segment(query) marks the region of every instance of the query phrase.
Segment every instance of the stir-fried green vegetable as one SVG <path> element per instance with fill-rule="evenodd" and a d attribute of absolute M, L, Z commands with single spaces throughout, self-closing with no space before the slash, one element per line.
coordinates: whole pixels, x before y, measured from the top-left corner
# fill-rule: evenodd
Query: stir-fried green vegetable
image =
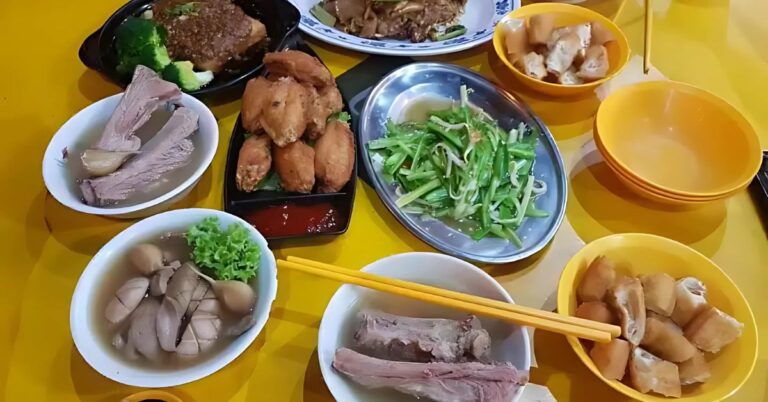
<path fill-rule="evenodd" d="M 461 102 L 452 108 L 429 113 L 427 122 L 410 121 L 398 124 L 388 120 L 386 136 L 369 142 L 368 147 L 373 159 L 382 165 L 381 170 L 389 180 L 397 183 L 402 194 L 395 204 L 407 212 L 423 214 L 469 223 L 470 236 L 476 240 L 491 236 L 509 240 L 520 247 L 522 243 L 516 232 L 525 217 L 539 218 L 548 216 L 548 212 L 535 208 L 535 200 L 546 192 L 546 183 L 533 177 L 532 172 L 539 131 L 522 123 L 515 129 L 506 132 L 484 111 L 469 101 L 467 87 L 461 86 Z"/>

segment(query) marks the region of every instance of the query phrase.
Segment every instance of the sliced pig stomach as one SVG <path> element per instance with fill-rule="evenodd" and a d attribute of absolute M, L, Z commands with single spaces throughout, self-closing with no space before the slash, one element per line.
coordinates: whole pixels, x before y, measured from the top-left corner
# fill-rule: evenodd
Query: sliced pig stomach
<path fill-rule="evenodd" d="M 190 267 L 189 263 L 185 263 L 176 271 L 169 281 L 165 295 L 157 315 L 157 336 L 163 350 L 171 352 L 176 350 L 179 333 L 183 331 L 182 324 L 182 320 L 192 299 L 194 291 L 198 284 L 199 280 L 195 271 Z"/>

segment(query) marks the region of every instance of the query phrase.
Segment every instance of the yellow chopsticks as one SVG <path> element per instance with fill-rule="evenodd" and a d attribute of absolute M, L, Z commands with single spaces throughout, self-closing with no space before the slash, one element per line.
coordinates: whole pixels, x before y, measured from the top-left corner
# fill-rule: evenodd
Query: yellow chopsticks
<path fill-rule="evenodd" d="M 288 256 L 286 260 L 277 260 L 278 267 L 300 271 L 305 273 L 401 296 L 453 308 L 475 314 L 508 321 L 552 332 L 600 342 L 608 342 L 614 337 L 619 336 L 621 331 L 618 326 L 573 317 L 458 292 L 344 268 L 301 258 Z"/>

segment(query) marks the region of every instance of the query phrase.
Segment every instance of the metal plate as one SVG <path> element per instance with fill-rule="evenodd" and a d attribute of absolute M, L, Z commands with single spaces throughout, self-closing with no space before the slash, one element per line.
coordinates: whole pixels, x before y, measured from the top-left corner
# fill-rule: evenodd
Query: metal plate
<path fill-rule="evenodd" d="M 412 63 L 390 73 L 373 89 L 363 109 L 360 120 L 359 138 L 362 145 L 385 135 L 385 123 L 389 117 L 397 122 L 410 103 L 423 97 L 440 97 L 458 100 L 461 84 L 471 88 L 470 100 L 494 117 L 505 131 L 515 127 L 522 121 L 530 126 L 539 128 L 543 134 L 536 151 L 536 160 L 533 170 L 533 175 L 547 183 L 548 191 L 537 200 L 537 208 L 549 211 L 551 216 L 544 218 L 527 218 L 517 232 L 523 241 L 523 247 L 519 248 L 505 240 L 497 238 L 486 238 L 478 241 L 434 218 L 404 213 L 394 204 L 397 198 L 396 186 L 386 181 L 379 169 L 375 168 L 369 152 L 365 152 L 362 158 L 366 169 L 380 198 L 397 219 L 416 236 L 442 252 L 468 260 L 491 263 L 505 263 L 519 260 L 535 254 L 551 240 L 561 223 L 566 209 L 567 191 L 567 180 L 561 155 L 549 130 L 529 109 L 521 100 L 501 89 L 473 71 L 453 65 L 440 63 Z"/>

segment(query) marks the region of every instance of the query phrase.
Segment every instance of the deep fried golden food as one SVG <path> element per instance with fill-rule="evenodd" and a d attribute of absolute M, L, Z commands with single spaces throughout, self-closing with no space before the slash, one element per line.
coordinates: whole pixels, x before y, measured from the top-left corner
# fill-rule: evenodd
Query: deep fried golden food
<path fill-rule="evenodd" d="M 254 135 L 247 138 L 241 147 L 239 153 L 236 175 L 236 185 L 239 190 L 247 192 L 254 191 L 258 183 L 266 176 L 270 169 L 272 164 L 271 147 L 271 141 L 268 135 Z"/>
<path fill-rule="evenodd" d="M 282 147 L 299 139 L 307 128 L 307 115 L 309 98 L 306 89 L 290 77 L 284 77 L 272 83 L 269 89 L 269 94 L 265 101 L 260 118 L 261 126 L 278 146 Z"/>
<path fill-rule="evenodd" d="M 284 76 L 290 76 L 300 82 L 312 85 L 319 89 L 334 84 L 334 79 L 330 72 L 318 59 L 303 52 L 294 50 L 285 50 L 287 51 L 267 53 L 263 59 L 268 71 L 273 75 Z"/>
<path fill-rule="evenodd" d="M 341 111 L 343 106 L 341 94 L 336 86 L 327 86 L 319 90 L 315 90 L 311 85 L 306 85 L 310 99 L 309 106 L 308 117 L 307 134 L 310 139 L 315 139 L 322 135 L 325 128 L 328 117 L 333 114 Z"/>
<path fill-rule="evenodd" d="M 353 135 L 347 124 L 334 119 L 327 124 L 323 134 L 315 144 L 315 158 L 314 163 L 315 173 L 319 183 L 318 191 L 323 193 L 338 192 L 350 180 L 355 162 L 355 147 Z"/>
<path fill-rule="evenodd" d="M 262 77 L 257 77 L 248 81 L 242 100 L 241 115 L 241 121 L 243 126 L 248 132 L 255 133 L 261 129 L 261 123 L 260 121 L 265 100 L 270 93 L 272 82 Z"/>
<path fill-rule="evenodd" d="M 315 171 L 314 166 L 315 150 L 304 142 L 300 140 L 292 143 L 284 147 L 274 147 L 273 152 L 275 169 L 280 178 L 282 188 L 287 191 L 306 193 L 311 192 L 315 182 Z"/>

